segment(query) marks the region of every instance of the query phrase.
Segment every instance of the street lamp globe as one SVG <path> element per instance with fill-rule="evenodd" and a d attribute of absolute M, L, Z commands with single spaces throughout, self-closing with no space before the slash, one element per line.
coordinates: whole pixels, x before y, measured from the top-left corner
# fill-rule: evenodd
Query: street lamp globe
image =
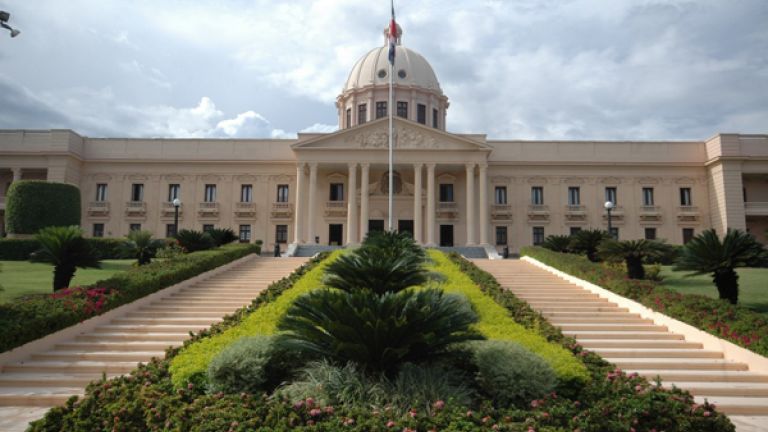
<path fill-rule="evenodd" d="M 175 198 L 172 202 L 173 206 L 177 208 L 180 207 L 181 203 L 181 200 L 179 198 Z"/>
<path fill-rule="evenodd" d="M 609 211 L 613 210 L 615 206 L 613 202 L 611 201 L 606 201 L 604 204 L 604 208 Z"/>

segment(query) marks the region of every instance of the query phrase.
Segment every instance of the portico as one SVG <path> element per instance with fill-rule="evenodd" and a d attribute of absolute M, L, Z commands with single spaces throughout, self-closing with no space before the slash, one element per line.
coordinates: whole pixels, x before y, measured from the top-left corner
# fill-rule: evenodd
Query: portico
<path fill-rule="evenodd" d="M 488 230 L 481 227 L 488 222 L 488 200 L 487 157 L 491 150 L 484 142 L 484 136 L 461 137 L 402 119 L 395 119 L 394 210 L 395 229 L 410 231 L 419 244 L 431 246 L 439 245 L 474 246 L 488 244 Z M 292 147 L 297 159 L 296 216 L 294 222 L 294 238 L 297 243 L 358 244 L 371 229 L 379 229 L 387 218 L 388 176 L 386 118 L 323 136 L 302 135 Z M 343 223 L 344 239 L 331 238 L 330 230 Z M 451 231 L 450 239 L 436 237 L 441 226 L 444 232 Z"/>

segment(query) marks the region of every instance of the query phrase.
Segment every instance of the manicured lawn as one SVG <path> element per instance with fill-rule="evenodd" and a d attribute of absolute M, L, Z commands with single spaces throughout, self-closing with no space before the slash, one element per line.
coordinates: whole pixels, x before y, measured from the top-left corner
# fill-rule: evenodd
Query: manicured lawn
<path fill-rule="evenodd" d="M 739 304 L 768 315 L 768 268 L 741 268 L 737 269 L 739 276 Z M 688 272 L 674 272 L 671 266 L 664 266 L 662 273 L 664 277 L 663 286 L 685 293 L 698 294 L 718 298 L 717 290 L 710 275 L 705 275 L 690 277 L 684 277 Z"/>
<path fill-rule="evenodd" d="M 52 293 L 53 265 L 41 263 L 32 263 L 24 261 L 0 261 L 0 285 L 4 288 L 0 293 L 0 303 L 6 302 L 18 296 L 39 293 Z M 117 272 L 129 269 L 135 260 L 103 260 L 101 269 L 78 269 L 71 286 L 91 284 L 99 280 L 105 279 Z"/>

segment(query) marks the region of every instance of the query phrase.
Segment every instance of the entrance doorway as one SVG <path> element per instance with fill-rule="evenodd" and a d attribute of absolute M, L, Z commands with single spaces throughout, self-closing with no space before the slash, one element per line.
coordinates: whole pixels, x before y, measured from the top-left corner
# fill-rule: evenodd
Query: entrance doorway
<path fill-rule="evenodd" d="M 454 244 L 454 238 L 453 225 L 440 225 L 440 247 L 452 247 Z"/>
<path fill-rule="evenodd" d="M 384 231 L 384 220 L 378 220 L 370 219 L 368 225 L 368 230 L 369 232 L 380 231 Z"/>
<path fill-rule="evenodd" d="M 329 224 L 329 245 L 334 245 L 341 246 L 343 243 L 343 224 Z"/>
<path fill-rule="evenodd" d="M 412 239 L 413 237 L 414 225 L 414 221 L 412 220 L 398 220 L 398 232 L 402 233 L 406 232 Z"/>

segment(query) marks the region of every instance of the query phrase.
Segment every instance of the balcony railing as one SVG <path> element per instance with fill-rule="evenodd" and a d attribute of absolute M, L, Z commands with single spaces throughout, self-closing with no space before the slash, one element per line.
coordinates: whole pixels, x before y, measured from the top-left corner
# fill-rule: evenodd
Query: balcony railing
<path fill-rule="evenodd" d="M 565 208 L 566 213 L 585 213 L 587 208 L 583 205 L 566 205 Z"/>
<path fill-rule="evenodd" d="M 577 223 L 582 222 L 586 222 L 587 218 L 586 206 L 577 204 L 570 204 L 565 206 L 565 214 L 564 214 L 566 222 Z"/>
<path fill-rule="evenodd" d="M 324 215 L 327 217 L 347 217 L 347 203 L 344 201 L 327 201 L 325 204 L 325 208 Z"/>
<path fill-rule="evenodd" d="M 293 216 L 293 204 L 285 202 L 275 202 L 271 204 L 271 208 L 270 215 L 272 219 L 291 219 Z"/>
<path fill-rule="evenodd" d="M 694 206 L 679 206 L 678 209 L 677 219 L 679 223 L 698 223 L 700 220 L 700 216 L 698 207 Z"/>
<path fill-rule="evenodd" d="M 235 209 L 234 211 L 236 216 L 243 217 L 255 217 L 256 213 L 256 204 L 252 202 L 239 202 L 235 204 Z"/>
<path fill-rule="evenodd" d="M 768 202 L 751 202 L 747 201 L 749 202 L 745 202 L 745 211 L 746 215 L 751 216 L 768 216 Z"/>
<path fill-rule="evenodd" d="M 659 206 L 651 205 L 644 205 L 640 207 L 640 212 L 643 213 L 658 213 L 660 212 L 660 208 Z"/>
<path fill-rule="evenodd" d="M 87 212 L 91 216 L 98 216 L 102 215 L 105 216 L 109 214 L 110 208 L 109 202 L 103 201 L 95 201 L 89 203 Z"/>
<path fill-rule="evenodd" d="M 126 202 L 126 206 L 125 211 L 127 216 L 146 215 L 146 203 L 142 201 L 130 201 Z"/>
<path fill-rule="evenodd" d="M 218 216 L 219 212 L 219 202 L 199 202 L 198 205 L 198 213 L 200 217 L 213 217 Z"/>
<path fill-rule="evenodd" d="M 528 205 L 528 218 L 529 222 L 544 222 L 549 221 L 550 215 L 550 211 L 548 205 L 534 204 Z"/>
<path fill-rule="evenodd" d="M 458 219 L 458 204 L 455 202 L 437 202 L 436 217 L 442 219 Z"/>
<path fill-rule="evenodd" d="M 491 207 L 491 216 L 493 220 L 506 221 L 512 221 L 512 206 L 508 204 L 492 204 Z"/>
<path fill-rule="evenodd" d="M 175 216 L 175 207 L 172 202 L 163 202 L 161 212 L 163 217 L 171 217 Z M 183 212 L 183 204 L 182 202 L 179 206 L 179 216 L 181 216 Z"/>

